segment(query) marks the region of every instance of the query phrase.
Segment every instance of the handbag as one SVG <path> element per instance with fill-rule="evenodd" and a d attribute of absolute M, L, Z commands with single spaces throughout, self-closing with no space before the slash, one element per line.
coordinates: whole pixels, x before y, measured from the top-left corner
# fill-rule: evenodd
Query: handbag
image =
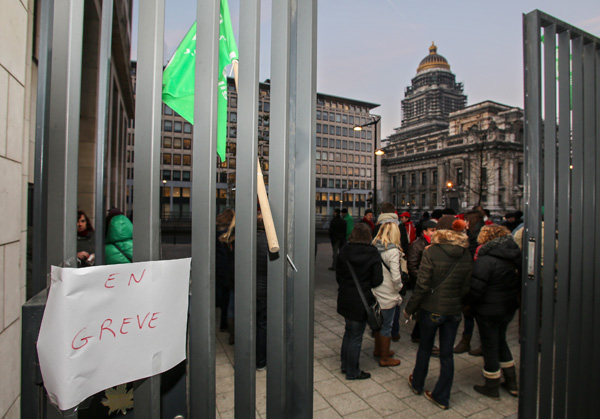
<path fill-rule="evenodd" d="M 376 299 L 375 304 L 369 305 L 365 297 L 354 270 L 351 264 L 346 260 L 348 266 L 367 314 L 367 321 L 372 331 L 375 332 L 379 331 L 382 327 L 383 322 L 380 305 Z"/>

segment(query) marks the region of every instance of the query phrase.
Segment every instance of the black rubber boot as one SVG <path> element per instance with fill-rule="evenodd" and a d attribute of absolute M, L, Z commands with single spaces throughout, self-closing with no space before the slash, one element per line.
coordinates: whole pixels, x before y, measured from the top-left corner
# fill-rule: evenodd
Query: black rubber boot
<path fill-rule="evenodd" d="M 473 387 L 475 391 L 488 397 L 495 400 L 500 400 L 499 390 L 500 384 L 500 378 L 489 378 L 485 377 L 485 385 L 479 386 L 481 385 L 474 385 Z"/>
<path fill-rule="evenodd" d="M 517 376 L 516 369 L 513 365 L 512 367 L 502 369 L 505 381 L 501 385 L 510 395 L 514 397 L 518 397 L 518 391 Z"/>

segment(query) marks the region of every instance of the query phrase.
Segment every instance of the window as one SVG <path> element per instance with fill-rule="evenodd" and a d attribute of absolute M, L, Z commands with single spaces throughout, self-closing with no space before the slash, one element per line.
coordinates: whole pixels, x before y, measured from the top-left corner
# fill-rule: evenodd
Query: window
<path fill-rule="evenodd" d="M 316 133 L 320 133 L 322 132 L 321 128 L 321 124 L 316 124 Z"/>
<path fill-rule="evenodd" d="M 188 150 L 192 149 L 191 148 L 191 139 L 186 139 L 188 138 L 184 139 L 183 140 L 183 149 Z"/>
<path fill-rule="evenodd" d="M 422 172 L 421 175 L 421 185 L 425 186 L 426 184 L 427 186 L 427 174 L 426 172 Z"/>
<path fill-rule="evenodd" d="M 498 183 L 499 185 L 503 185 L 502 167 L 501 165 L 498 169 Z"/>
<path fill-rule="evenodd" d="M 337 162 L 341 162 L 341 154 L 339 153 L 335 153 L 335 161 Z"/>
<path fill-rule="evenodd" d="M 321 137 L 316 137 L 316 146 L 321 146 Z"/>
<path fill-rule="evenodd" d="M 343 136 L 346 137 L 348 136 L 348 129 L 347 127 L 343 127 L 342 132 L 343 132 Z"/>
<path fill-rule="evenodd" d="M 322 130 L 323 134 L 328 134 L 329 132 L 328 133 L 328 128 L 329 126 L 325 124 L 322 126 Z"/>
<path fill-rule="evenodd" d="M 342 149 L 346 150 L 348 147 L 348 142 L 347 140 L 343 140 L 342 143 Z"/>
<path fill-rule="evenodd" d="M 432 203 L 434 206 L 437 205 L 437 193 L 433 193 L 432 196 Z"/>
<path fill-rule="evenodd" d="M 335 114 L 333 112 L 329 112 L 329 121 L 334 122 L 335 118 Z"/>
<path fill-rule="evenodd" d="M 354 150 L 354 143 L 353 141 L 349 141 L 349 150 Z"/>
<path fill-rule="evenodd" d="M 185 181 L 190 181 L 190 172 L 188 171 L 183 171 L 182 174 L 182 180 Z M 185 158 L 184 159 L 185 161 Z"/>
<path fill-rule="evenodd" d="M 339 123 L 341 122 L 341 114 L 337 113 L 336 112 L 335 121 Z"/>
<path fill-rule="evenodd" d="M 336 147 L 337 149 L 341 149 L 341 140 L 336 140 Z"/>
<path fill-rule="evenodd" d="M 229 137 L 232 138 L 236 138 L 237 136 L 237 127 L 229 127 Z"/>
<path fill-rule="evenodd" d="M 181 155 L 179 154 L 174 154 L 173 157 L 173 165 L 181 165 Z"/>
<path fill-rule="evenodd" d="M 328 160 L 328 152 L 324 151 L 322 153 L 322 160 L 326 160 L 324 161 Z"/>
<path fill-rule="evenodd" d="M 165 104 L 164 107 L 164 114 L 167 115 L 173 115 L 173 111 L 169 106 Z"/>
<path fill-rule="evenodd" d="M 175 121 L 174 126 L 174 132 L 182 132 L 182 122 L 180 121 Z"/>
<path fill-rule="evenodd" d="M 337 136 L 341 136 L 341 127 L 337 126 L 336 129 L 336 134 Z"/>
<path fill-rule="evenodd" d="M 457 168 L 456 171 L 456 179 L 457 185 L 462 185 L 463 183 L 463 169 L 461 168 Z"/>
<path fill-rule="evenodd" d="M 350 115 L 348 117 L 348 123 L 350 124 L 354 124 L 354 116 Z"/>
<path fill-rule="evenodd" d="M 333 139 L 329 139 L 329 148 L 335 148 L 335 140 Z"/>
<path fill-rule="evenodd" d="M 372 145 L 371 143 L 367 143 L 367 152 L 370 152 L 368 153 L 372 152 Z"/>
<path fill-rule="evenodd" d="M 321 160 L 321 153 L 320 151 L 316 151 L 316 160 Z"/>
<path fill-rule="evenodd" d="M 361 151 L 365 152 L 366 150 L 367 152 L 367 144 L 365 143 L 361 143 Z"/>
<path fill-rule="evenodd" d="M 411 176 L 411 186 L 417 186 L 416 178 L 416 174 L 414 173 L 412 173 Z"/>
<path fill-rule="evenodd" d="M 320 174 L 321 172 L 321 166 L 317 164 L 316 167 L 316 174 Z"/>
<path fill-rule="evenodd" d="M 263 107 L 264 112 L 270 112 L 270 102 L 265 102 L 264 105 L 264 109 Z"/>
<path fill-rule="evenodd" d="M 372 133 L 371 131 L 367 131 L 366 136 L 367 134 L 367 139 L 370 140 L 372 139 Z"/>
<path fill-rule="evenodd" d="M 482 186 L 486 186 L 488 181 L 487 174 L 487 168 L 482 168 L 481 171 L 481 180 Z"/>
<path fill-rule="evenodd" d="M 342 162 L 347 162 L 347 155 L 348 154 L 344 153 L 342 155 Z"/>
<path fill-rule="evenodd" d="M 401 187 L 405 187 L 406 185 L 406 175 L 403 174 L 401 177 Z"/>
<path fill-rule="evenodd" d="M 237 123 L 237 112 L 230 112 L 229 115 L 229 122 L 236 123 Z"/>
<path fill-rule="evenodd" d="M 184 122 L 184 133 L 192 134 L 192 125 L 190 123 L 186 122 Z"/>
<path fill-rule="evenodd" d="M 326 121 L 328 120 L 328 113 L 327 111 L 323 111 L 323 120 Z"/>
<path fill-rule="evenodd" d="M 171 148 L 172 146 L 172 138 L 170 137 L 163 137 L 163 148 Z"/>
<path fill-rule="evenodd" d="M 171 180 L 171 171 L 169 170 L 163 170 L 162 173 L 162 179 L 165 180 Z"/>
<path fill-rule="evenodd" d="M 348 115 L 344 114 L 342 116 L 342 123 L 347 124 L 348 122 Z"/>
<path fill-rule="evenodd" d="M 523 162 L 518 162 L 517 165 L 517 184 L 519 185 L 523 185 Z"/>
<path fill-rule="evenodd" d="M 164 131 L 171 132 L 172 130 L 172 121 L 168 120 L 165 120 L 164 123 Z"/>
<path fill-rule="evenodd" d="M 343 166 L 342 169 L 342 173 L 341 171 L 342 176 L 346 176 L 347 174 L 347 167 Z"/>
<path fill-rule="evenodd" d="M 166 165 L 170 165 L 171 163 L 171 154 L 163 153 L 163 156 L 162 163 Z"/>
<path fill-rule="evenodd" d="M 360 132 L 360 136 L 362 139 L 366 139 L 366 132 L 367 131 L 363 130 L 361 131 Z"/>
<path fill-rule="evenodd" d="M 363 155 L 364 156 L 360 156 L 360 162 L 361 164 L 365 164 L 366 162 L 366 157 Z"/>
<path fill-rule="evenodd" d="M 180 181 L 181 177 L 181 172 L 178 170 L 172 172 L 173 176 L 173 180 L 176 181 Z"/>
<path fill-rule="evenodd" d="M 432 183 L 433 185 L 437 185 L 438 181 L 438 174 L 437 170 L 434 170 L 432 176 Z M 434 201 L 437 205 L 437 200 L 435 200 Z"/>
<path fill-rule="evenodd" d="M 183 165 L 186 166 L 191 166 L 191 155 L 183 155 Z"/>
<path fill-rule="evenodd" d="M 371 169 L 366 169 L 366 175 L 367 177 L 371 177 L 372 176 Z"/>
<path fill-rule="evenodd" d="M 421 206 L 425 206 L 427 205 L 426 198 L 426 194 L 421 194 Z"/>
<path fill-rule="evenodd" d="M 173 144 L 173 148 L 177 149 L 181 149 L 182 147 L 182 139 L 180 138 L 175 138 Z"/>
<path fill-rule="evenodd" d="M 316 112 L 316 118 L 317 120 L 321 120 L 321 112 L 322 111 L 318 110 Z"/>
<path fill-rule="evenodd" d="M 236 159 L 234 158 L 230 158 L 227 160 L 230 169 L 235 169 L 236 167 Z"/>

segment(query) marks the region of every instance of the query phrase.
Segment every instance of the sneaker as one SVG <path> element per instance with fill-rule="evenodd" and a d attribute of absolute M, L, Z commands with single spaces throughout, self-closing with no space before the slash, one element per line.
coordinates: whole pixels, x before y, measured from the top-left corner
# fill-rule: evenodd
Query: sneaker
<path fill-rule="evenodd" d="M 425 398 L 430 401 L 434 404 L 440 408 L 444 410 L 448 410 L 449 408 L 449 406 L 441 404 L 434 399 L 430 391 L 425 391 L 424 394 Z"/>
<path fill-rule="evenodd" d="M 408 378 L 408 382 L 409 386 L 413 392 L 414 394 L 419 395 L 423 392 L 422 391 L 418 391 L 414 388 L 412 384 L 413 377 L 412 373 Z"/>
<path fill-rule="evenodd" d="M 350 378 L 351 377 L 346 377 L 347 380 L 362 380 L 367 379 L 371 377 L 371 374 L 363 371 L 360 371 L 359 375 L 358 373 L 358 376 Z"/>

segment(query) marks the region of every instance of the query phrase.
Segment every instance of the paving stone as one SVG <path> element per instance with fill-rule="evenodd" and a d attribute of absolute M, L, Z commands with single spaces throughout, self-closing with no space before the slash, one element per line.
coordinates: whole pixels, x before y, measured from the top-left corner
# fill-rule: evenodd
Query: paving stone
<path fill-rule="evenodd" d="M 492 409 L 487 409 L 485 410 L 477 413 L 471 416 L 469 416 L 469 419 L 500 419 L 505 417 Z"/>
<path fill-rule="evenodd" d="M 216 407 L 218 412 L 225 412 L 232 411 L 234 408 L 235 399 L 234 401 L 234 391 L 228 391 L 230 392 L 221 393 L 216 395 Z"/>
<path fill-rule="evenodd" d="M 348 415 L 344 415 L 344 419 L 379 419 L 383 417 L 374 410 L 372 409 L 366 409 L 366 410 L 358 412 Z"/>
<path fill-rule="evenodd" d="M 368 404 L 360 397 L 356 394 L 352 392 L 336 396 L 330 397 L 329 396 L 328 401 L 342 417 L 349 414 L 357 412 L 362 411 L 369 408 Z"/>
<path fill-rule="evenodd" d="M 366 399 L 366 402 L 376 411 L 383 416 L 387 416 L 394 413 L 401 412 L 409 408 L 409 406 L 404 403 L 399 399 L 392 394 L 387 392 Z"/>
<path fill-rule="evenodd" d="M 323 366 L 318 366 L 314 368 L 313 376 L 314 382 L 316 382 L 334 378 L 333 374 Z"/>
<path fill-rule="evenodd" d="M 314 384 L 315 389 L 324 397 L 329 400 L 329 397 L 345 393 L 352 391 L 337 378 L 331 378 L 333 379 L 325 380 L 321 381 Z"/>
<path fill-rule="evenodd" d="M 386 392 L 386 389 L 380 385 L 370 379 L 362 380 L 348 381 L 347 387 L 355 393 L 360 397 L 364 399 L 379 394 Z"/>
<path fill-rule="evenodd" d="M 452 409 L 461 415 L 461 417 L 467 417 L 469 416 L 487 409 L 488 407 L 474 398 L 461 391 L 451 394 L 451 399 Z"/>
<path fill-rule="evenodd" d="M 386 419 L 421 419 L 425 416 L 423 416 L 414 410 L 410 408 L 401 412 L 395 413 L 386 417 Z"/>
<path fill-rule="evenodd" d="M 331 407 L 324 397 L 322 397 L 317 391 L 313 391 L 313 411 L 316 411 L 326 409 Z"/>
<path fill-rule="evenodd" d="M 313 418 L 316 419 L 332 419 L 339 418 L 343 417 L 341 416 L 332 408 L 329 408 L 325 409 L 313 412 Z"/>

